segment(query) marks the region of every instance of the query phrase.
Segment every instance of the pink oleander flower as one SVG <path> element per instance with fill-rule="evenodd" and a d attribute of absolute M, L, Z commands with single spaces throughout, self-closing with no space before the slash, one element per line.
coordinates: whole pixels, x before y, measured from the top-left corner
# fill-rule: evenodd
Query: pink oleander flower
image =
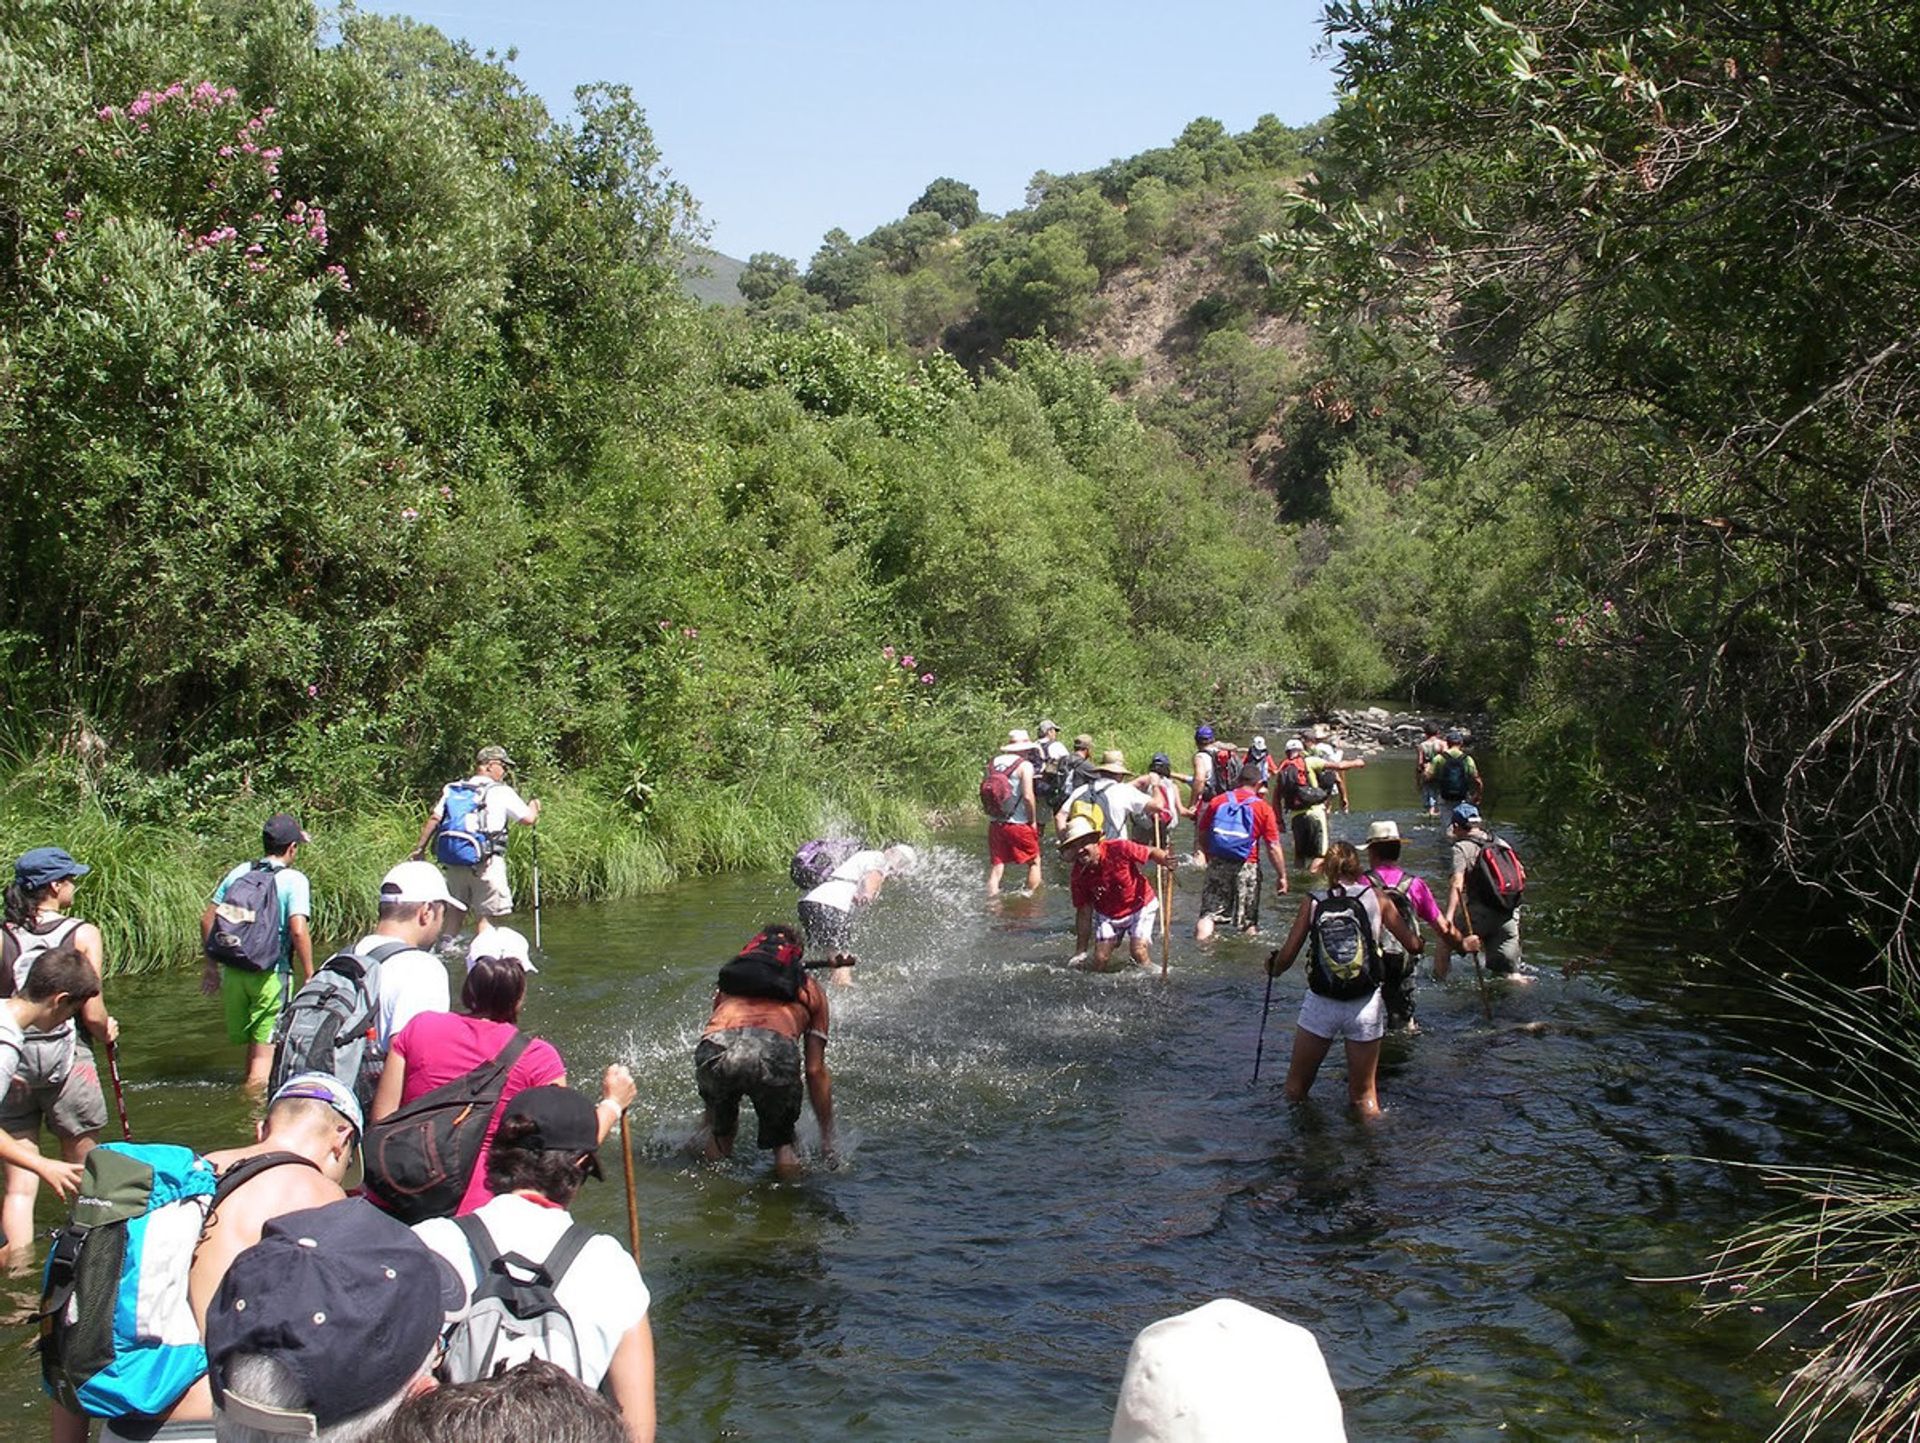
<path fill-rule="evenodd" d="M 230 158 L 234 153 L 234 148 L 230 145 L 223 145 L 218 150 L 217 154 L 222 158 Z"/>
<path fill-rule="evenodd" d="M 53 238 L 56 243 L 64 243 L 68 238 L 68 233 L 63 229 L 58 229 L 53 234 Z"/>
<path fill-rule="evenodd" d="M 448 485 L 442 485 L 439 489 L 439 494 L 444 501 L 451 501 L 453 496 L 452 488 Z"/>
<path fill-rule="evenodd" d="M 896 653 L 894 646 L 889 645 L 882 648 L 881 653 L 884 659 L 890 662 L 895 661 Z"/>
<path fill-rule="evenodd" d="M 319 693 L 318 685 L 310 683 L 305 690 L 309 698 L 317 697 Z"/>
<path fill-rule="evenodd" d="M 657 620 L 657 628 L 663 632 L 670 630 L 670 623 L 664 619 Z"/>
<path fill-rule="evenodd" d="M 690 640 L 697 639 L 699 633 L 697 628 L 691 627 L 686 627 L 682 629 L 684 637 Z"/>
<path fill-rule="evenodd" d="M 102 122 L 110 122 L 117 118 L 118 113 L 115 107 L 108 105 L 100 108 L 96 113 L 97 119 Z"/>
<path fill-rule="evenodd" d="M 921 684 L 929 686 L 935 684 L 935 675 L 929 672 L 921 675 L 920 680 Z"/>
<path fill-rule="evenodd" d="M 915 668 L 917 664 L 914 656 L 910 654 L 902 655 L 900 663 L 903 669 L 911 671 Z"/>
<path fill-rule="evenodd" d="M 405 521 L 410 522 L 417 520 L 420 514 L 418 510 L 412 507 L 405 507 L 400 513 L 401 518 Z"/>
<path fill-rule="evenodd" d="M 76 221 L 81 218 L 82 212 L 77 208 L 70 207 L 64 213 L 64 218 L 70 221 Z"/>

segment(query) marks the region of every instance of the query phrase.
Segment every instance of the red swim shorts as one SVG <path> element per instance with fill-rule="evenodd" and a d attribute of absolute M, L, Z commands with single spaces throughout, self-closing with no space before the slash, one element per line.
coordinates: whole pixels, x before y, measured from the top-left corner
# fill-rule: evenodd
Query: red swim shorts
<path fill-rule="evenodd" d="M 988 835 L 990 860 L 994 863 L 1028 865 L 1039 858 L 1040 846 L 1037 828 L 1030 823 L 990 822 Z"/>

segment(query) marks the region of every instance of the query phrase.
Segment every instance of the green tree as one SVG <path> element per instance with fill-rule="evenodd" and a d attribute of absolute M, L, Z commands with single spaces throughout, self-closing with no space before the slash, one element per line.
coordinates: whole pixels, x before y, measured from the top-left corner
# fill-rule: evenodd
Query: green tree
<path fill-rule="evenodd" d="M 737 281 L 737 288 L 748 302 L 767 302 L 785 286 L 795 283 L 799 277 L 797 263 L 788 258 L 771 252 L 758 252 L 750 256 Z"/>
<path fill-rule="evenodd" d="M 938 216 L 954 231 L 964 230 L 977 222 L 981 215 L 978 192 L 974 187 L 948 177 L 942 177 L 930 183 L 924 192 L 908 209 L 909 216 L 928 213 Z"/>
<path fill-rule="evenodd" d="M 1060 223 L 1020 241 L 981 269 L 978 282 L 982 310 L 988 321 L 1008 336 L 1031 335 L 1043 329 L 1056 334 L 1070 334 L 1086 313 L 1100 277 L 1073 229 Z"/>

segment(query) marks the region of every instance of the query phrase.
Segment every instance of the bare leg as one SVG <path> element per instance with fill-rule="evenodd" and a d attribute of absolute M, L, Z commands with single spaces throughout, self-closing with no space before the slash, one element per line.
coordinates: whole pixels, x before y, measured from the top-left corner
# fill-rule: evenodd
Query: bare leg
<path fill-rule="evenodd" d="M 1284 1087 L 1284 1093 L 1288 1100 L 1296 1102 L 1304 1100 L 1331 1045 L 1331 1041 L 1296 1027 L 1287 1078 Z"/>
<path fill-rule="evenodd" d="M 243 1085 L 249 1093 L 264 1094 L 270 1077 L 274 1049 L 271 1043 L 256 1043 L 247 1043 L 245 1073 Z"/>
<path fill-rule="evenodd" d="M 1364 1117 L 1371 1118 L 1381 1116 L 1376 1088 L 1377 1066 L 1382 1046 L 1380 1038 L 1369 1042 L 1357 1042 L 1348 1038 L 1346 1046 L 1350 1103 Z"/>
<path fill-rule="evenodd" d="M 693 1143 L 699 1146 L 707 1160 L 716 1161 L 730 1157 L 734 1143 L 734 1135 L 719 1136 L 714 1133 L 711 1108 L 703 1110 L 702 1124 L 693 1139 Z"/>
<path fill-rule="evenodd" d="M 1042 869 L 1040 860 L 1037 856 L 1034 861 L 1028 865 L 1027 884 L 1028 892 L 1037 891 L 1042 885 Z"/>
<path fill-rule="evenodd" d="M 87 1443 L 92 1421 L 71 1412 L 56 1401 L 50 1404 L 52 1443 Z"/>
<path fill-rule="evenodd" d="M 0 1202 L 0 1227 L 8 1241 L 7 1262 L 17 1271 L 29 1271 L 34 1261 L 34 1205 L 40 1183 L 38 1175 L 9 1163 L 6 1167 L 5 1201 Z M 31 1147 L 38 1147 L 37 1131 L 32 1135 L 13 1134 L 16 1138 Z"/>
<path fill-rule="evenodd" d="M 1202 911 L 1196 919 L 1194 930 L 1194 936 L 1197 941 L 1208 941 L 1214 933 L 1216 924 L 1212 912 Z"/>
<path fill-rule="evenodd" d="M 1130 939 L 1129 947 L 1130 953 L 1137 966 L 1151 970 L 1155 967 L 1151 955 L 1151 945 L 1148 938 L 1136 932 Z"/>
<path fill-rule="evenodd" d="M 794 1180 L 804 1172 L 804 1166 L 794 1145 L 788 1144 L 775 1149 L 775 1175 L 783 1180 Z"/>
<path fill-rule="evenodd" d="M 1004 867 L 1004 863 L 995 860 L 990 866 L 986 888 L 986 895 L 990 898 L 999 895 Z"/>

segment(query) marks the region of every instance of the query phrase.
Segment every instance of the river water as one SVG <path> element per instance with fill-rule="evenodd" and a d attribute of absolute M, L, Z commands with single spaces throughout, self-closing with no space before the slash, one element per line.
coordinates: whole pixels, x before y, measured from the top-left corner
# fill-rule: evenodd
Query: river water
<path fill-rule="evenodd" d="M 689 1063 L 718 966 L 762 920 L 791 918 L 794 894 L 782 875 L 700 879 L 633 902 L 547 912 L 546 956 L 522 1022 L 557 1043 L 581 1086 L 615 1058 L 633 1066 L 644 1274 L 653 1292 L 662 1439 L 1104 1439 L 1131 1336 L 1146 1323 L 1227 1294 L 1311 1327 L 1325 1348 L 1354 1439 L 1751 1440 L 1767 1433 L 1782 1360 L 1761 1345 L 1778 1320 L 1762 1314 L 1702 1320 L 1689 1287 L 1647 1281 L 1696 1271 L 1724 1232 L 1767 1205 L 1749 1176 L 1723 1163 L 1776 1160 L 1832 1121 L 1756 1077 L 1761 1045 L 1720 1020 L 1766 1004 L 1717 985 L 1682 985 L 1687 948 L 1671 937 L 1622 941 L 1600 962 L 1601 938 L 1555 935 L 1552 878 L 1535 877 L 1524 935 L 1533 984 L 1495 987 L 1489 1025 L 1466 967 L 1421 993 L 1421 1035 L 1388 1046 L 1380 1085 L 1387 1116 L 1370 1127 L 1349 1116 L 1338 1049 L 1303 1107 L 1280 1097 L 1302 969 L 1277 983 L 1259 1085 L 1251 1085 L 1267 940 L 1190 941 L 1199 872 L 1179 874 L 1171 978 L 1070 972 L 1071 913 L 1055 860 L 1041 895 L 985 906 L 982 837 L 957 833 L 937 843 L 916 875 L 891 883 L 862 923 L 858 984 L 833 990 L 832 1063 L 844 1154 L 840 1168 L 776 1184 L 744 1124 L 738 1157 L 713 1168 L 680 1151 L 699 1114 Z M 187 971 L 113 987 L 135 1135 L 211 1147 L 235 1143 L 249 1125 L 214 1011 Z M 1334 829 L 1358 840 L 1373 815 L 1398 818 L 1414 868 L 1441 877 L 1438 824 L 1412 810 L 1405 760 L 1389 757 L 1352 776 L 1355 811 Z M 34 1288 L 16 1281 L 6 1299 L 0 1437 L 37 1435 L 43 1414 L 24 1323 Z M 576 1212 L 623 1236 L 623 1188 L 610 1144 L 606 1183 L 590 1183 Z M 1268 932 L 1281 933 L 1292 911 L 1267 899 Z"/>

